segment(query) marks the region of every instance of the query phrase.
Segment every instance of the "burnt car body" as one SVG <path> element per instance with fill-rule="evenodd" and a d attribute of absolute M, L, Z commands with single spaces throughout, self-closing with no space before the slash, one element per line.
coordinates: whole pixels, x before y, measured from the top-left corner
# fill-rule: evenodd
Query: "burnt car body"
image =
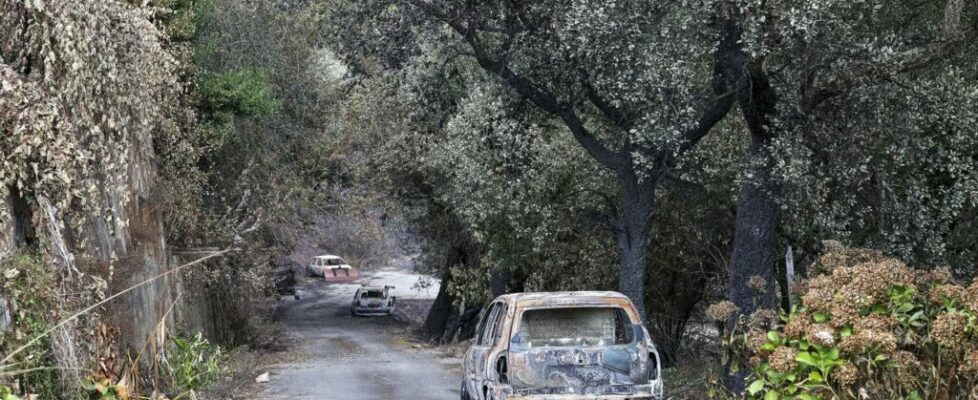
<path fill-rule="evenodd" d="M 386 286 L 382 287 L 362 287 L 357 290 L 351 305 L 351 315 L 357 316 L 372 315 L 393 315 L 396 307 L 396 296 L 391 295 L 390 290 L 395 288 L 391 286 Z"/>
<path fill-rule="evenodd" d="M 311 276 L 323 277 L 326 282 L 331 283 L 347 283 L 355 281 L 358 277 L 358 272 L 339 256 L 331 255 L 314 256 L 307 268 L 307 273 Z"/>
<path fill-rule="evenodd" d="M 298 264 L 288 259 L 280 259 L 275 262 L 269 272 L 269 279 L 273 286 L 269 289 L 275 293 L 267 293 L 272 294 L 278 299 L 282 296 L 290 295 L 296 299 L 300 299 L 296 286 L 296 275 L 295 271 L 300 268 Z"/>
<path fill-rule="evenodd" d="M 483 311 L 474 343 L 467 352 L 463 361 L 462 400 L 517 399 L 556 400 L 587 399 L 617 400 L 634 399 L 658 399 L 662 397 L 662 381 L 658 354 L 631 301 L 624 295 L 614 292 L 554 292 L 550 293 L 519 293 L 500 296 L 490 303 Z"/>

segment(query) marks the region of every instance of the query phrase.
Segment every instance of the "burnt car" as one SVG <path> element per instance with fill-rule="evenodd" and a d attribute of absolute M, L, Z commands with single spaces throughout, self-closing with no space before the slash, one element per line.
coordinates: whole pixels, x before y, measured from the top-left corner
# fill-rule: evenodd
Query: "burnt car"
<path fill-rule="evenodd" d="M 474 342 L 463 359 L 462 400 L 537 399 L 542 400 L 600 399 L 604 400 L 661 399 L 663 391 L 658 353 L 633 304 L 626 296 L 615 292 L 553 292 L 508 294 L 498 297 L 483 310 Z"/>
<path fill-rule="evenodd" d="M 384 286 L 382 287 L 362 287 L 357 290 L 351 306 L 351 315 L 355 316 L 374 315 L 393 315 L 396 307 L 396 296 L 391 295 L 391 290 L 394 286 Z"/>
<path fill-rule="evenodd" d="M 306 268 L 308 275 L 313 276 L 323 277 L 326 282 L 333 283 L 346 283 L 355 281 L 358 277 L 357 271 L 339 256 L 331 255 L 315 256 Z"/>
<path fill-rule="evenodd" d="M 280 259 L 274 263 L 269 273 L 269 277 L 272 284 L 271 291 L 277 299 L 287 295 L 292 296 L 296 299 L 300 299 L 296 286 L 296 275 L 295 271 L 300 268 L 298 264 L 290 260 Z"/>

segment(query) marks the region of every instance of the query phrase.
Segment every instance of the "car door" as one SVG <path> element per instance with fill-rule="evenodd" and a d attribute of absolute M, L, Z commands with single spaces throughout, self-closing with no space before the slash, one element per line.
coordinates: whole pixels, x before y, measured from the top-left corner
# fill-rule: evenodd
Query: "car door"
<path fill-rule="evenodd" d="M 492 328 L 496 326 L 502 303 L 497 301 L 489 305 L 486 309 L 478 325 L 475 340 L 466 355 L 465 364 L 465 378 L 468 392 L 473 399 L 483 399 L 483 389 L 487 380 L 487 361 L 493 336 Z"/>
<path fill-rule="evenodd" d="M 499 369 L 504 370 L 508 369 L 506 364 L 508 360 L 503 359 L 508 355 L 509 345 L 509 336 L 508 327 L 512 324 L 507 314 L 508 308 L 506 303 L 500 303 L 494 320 L 488 322 L 493 324 L 486 332 L 488 345 L 485 364 L 486 378 L 487 383 L 508 384 L 508 378 L 500 376 Z"/>

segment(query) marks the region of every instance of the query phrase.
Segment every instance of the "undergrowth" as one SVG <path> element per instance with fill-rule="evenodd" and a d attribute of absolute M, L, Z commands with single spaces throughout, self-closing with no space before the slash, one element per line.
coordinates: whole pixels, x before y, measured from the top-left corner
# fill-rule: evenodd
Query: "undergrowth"
<path fill-rule="evenodd" d="M 899 261 L 871 251 L 845 250 L 822 256 L 813 267 L 813 276 L 798 286 L 796 307 L 787 313 L 761 310 L 748 317 L 740 317 L 733 332 L 727 332 L 728 355 L 734 365 L 750 371 L 746 399 L 785 399 L 875 399 L 934 400 L 978 398 L 978 280 L 966 286 L 955 283 L 947 270 L 915 271 Z M 720 321 L 736 312 L 729 303 L 711 306 L 713 315 Z"/>
<path fill-rule="evenodd" d="M 0 270 L 3 274 L 0 292 L 6 298 L 11 318 L 11 325 L 7 330 L 0 332 L 0 354 L 7 354 L 27 343 L 35 336 L 47 330 L 57 318 L 55 296 L 57 292 L 51 273 L 45 269 L 40 256 L 30 252 L 15 252 L 6 255 L 0 262 Z M 0 367 L 0 384 L 10 385 L 0 389 L 0 399 L 11 396 L 12 391 L 45 399 L 56 398 L 60 391 L 58 385 L 57 372 L 53 367 L 56 363 L 51 353 L 51 343 L 48 337 L 38 343 L 17 354 Z"/>

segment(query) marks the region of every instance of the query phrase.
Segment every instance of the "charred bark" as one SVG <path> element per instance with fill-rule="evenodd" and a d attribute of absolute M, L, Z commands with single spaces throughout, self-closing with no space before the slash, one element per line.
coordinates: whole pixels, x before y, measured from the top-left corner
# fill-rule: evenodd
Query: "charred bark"
<path fill-rule="evenodd" d="M 616 231 L 617 247 L 620 266 L 618 291 L 629 297 L 638 309 L 640 315 L 646 319 L 645 294 L 645 280 L 646 274 L 649 225 L 654 207 L 654 190 L 657 178 L 650 177 L 641 182 L 632 169 L 628 168 L 619 172 L 619 178 L 623 189 L 622 196 L 622 209 L 620 217 L 613 223 L 613 227 Z"/>
<path fill-rule="evenodd" d="M 467 244 L 457 244 L 449 249 L 442 269 L 441 284 L 439 291 L 422 328 L 423 334 L 428 341 L 439 343 L 443 343 L 466 339 L 473 335 L 477 317 L 482 304 L 465 305 L 465 309 L 461 310 L 456 306 L 457 300 L 447 289 L 454 278 L 451 272 L 451 267 L 458 265 L 463 265 L 468 268 L 479 268 L 479 258 L 474 250 Z"/>
<path fill-rule="evenodd" d="M 740 315 L 750 315 L 757 309 L 777 307 L 775 291 L 775 265 L 776 255 L 775 244 L 778 213 L 776 198 L 778 187 L 771 174 L 772 161 L 769 147 L 775 135 L 770 126 L 776 112 L 777 94 L 770 82 L 764 59 L 751 59 L 743 49 L 742 28 L 735 18 L 729 16 L 718 20 L 721 34 L 718 68 L 735 94 L 751 138 L 741 182 L 737 205 L 734 242 L 730 265 L 729 299 L 739 308 L 739 314 L 730 320 L 727 327 L 733 327 Z M 727 365 L 726 387 L 733 393 L 741 393 L 745 387 L 746 370 Z"/>

